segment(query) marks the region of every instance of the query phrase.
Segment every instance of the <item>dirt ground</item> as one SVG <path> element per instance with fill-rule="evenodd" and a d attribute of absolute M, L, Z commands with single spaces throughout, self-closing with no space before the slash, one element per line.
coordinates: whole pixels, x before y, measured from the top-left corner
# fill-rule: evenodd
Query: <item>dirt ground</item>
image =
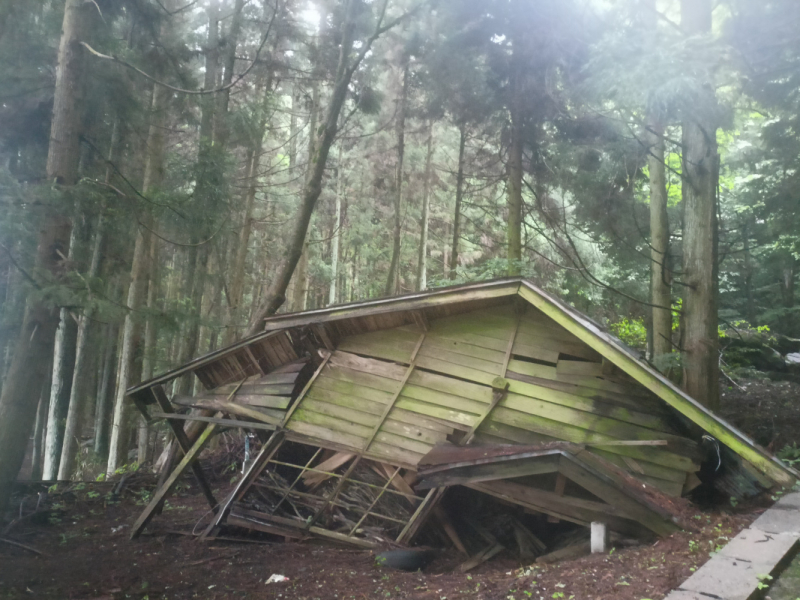
<path fill-rule="evenodd" d="M 774 381 L 766 380 L 747 380 L 736 383 L 725 380 L 720 380 L 721 396 L 720 415 L 725 419 L 749 435 L 759 444 L 777 453 L 788 444 L 800 443 L 800 384 L 788 381 Z"/>
<path fill-rule="evenodd" d="M 291 543 L 246 543 L 221 540 L 198 542 L 190 533 L 206 516 L 207 506 L 188 482 L 139 540 L 128 541 L 130 527 L 144 506 L 143 493 L 152 488 L 152 477 L 139 475 L 117 498 L 111 494 L 111 484 L 74 484 L 48 494 L 38 515 L 21 520 L 0 537 L 18 542 L 42 553 L 0 542 L 0 599 L 37 598 L 58 600 L 77 599 L 95 600 L 218 599 L 240 598 L 335 599 L 407 598 L 439 600 L 463 598 L 488 599 L 640 600 L 644 598 L 657 600 L 691 574 L 715 550 L 754 519 L 767 504 L 731 507 L 721 512 L 698 512 L 690 518 L 693 531 L 681 532 L 650 545 L 615 549 L 610 552 L 547 566 L 523 565 L 502 554 L 467 574 L 452 571 L 464 558 L 452 551 L 442 553 L 424 572 L 408 573 L 377 566 L 373 552 L 333 546 L 319 542 Z M 25 514 L 37 503 L 37 490 L 29 487 L 25 496 Z M 290 578 L 284 583 L 265 583 L 273 573 Z"/>
<path fill-rule="evenodd" d="M 377 565 L 373 552 L 319 542 L 289 543 L 251 539 L 249 543 L 220 540 L 198 543 L 190 533 L 208 521 L 208 509 L 189 478 L 181 482 L 178 491 L 140 539 L 129 542 L 129 531 L 155 484 L 154 476 L 136 473 L 118 497 L 113 495 L 114 482 L 73 484 L 40 496 L 45 489 L 32 484 L 20 490 L 15 505 L 28 515 L 39 500 L 41 509 L 33 516 L 0 528 L 0 600 L 21 598 L 105 600 L 262 599 L 352 599 L 397 598 L 444 600 L 463 598 L 509 600 L 537 599 L 568 600 L 660 600 L 771 504 L 769 496 L 734 506 L 726 505 L 709 512 L 691 509 L 686 530 L 652 544 L 614 549 L 609 552 L 546 566 L 520 564 L 505 552 L 466 574 L 452 569 L 465 559 L 453 551 L 442 552 L 423 572 L 405 573 Z M 777 449 L 800 438 L 800 386 L 791 383 L 747 382 L 743 388 L 723 388 L 723 410 L 734 423 L 761 443 Z M 218 499 L 233 485 L 229 475 L 217 475 L 214 485 Z M 290 578 L 282 583 L 265 583 L 275 573 Z M 26 549 L 1 540 L 10 540 L 31 548 Z"/>

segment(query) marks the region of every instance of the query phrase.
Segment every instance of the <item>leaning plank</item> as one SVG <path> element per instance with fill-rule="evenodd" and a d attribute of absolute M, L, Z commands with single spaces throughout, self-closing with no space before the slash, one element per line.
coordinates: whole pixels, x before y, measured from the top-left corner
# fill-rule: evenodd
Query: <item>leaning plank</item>
<path fill-rule="evenodd" d="M 191 462 L 192 470 L 198 481 L 198 483 L 212 510 L 216 510 L 217 502 L 201 468 L 199 464 Z M 168 422 L 179 445 L 185 455 L 192 446 L 185 432 L 181 421 L 174 418 L 167 418 Z M 162 386 L 156 385 L 151 388 L 150 391 L 163 413 L 174 413 L 173 408 Z"/>
<path fill-rule="evenodd" d="M 277 430 L 262 447 L 256 457 L 249 466 L 243 476 L 232 491 L 206 529 L 200 537 L 200 539 L 206 539 L 213 531 L 217 529 L 222 521 L 227 515 L 233 503 L 241 499 L 251 486 L 253 482 L 260 474 L 265 466 L 268 462 L 281 446 L 285 437 L 285 431 Z"/>
<path fill-rule="evenodd" d="M 130 539 L 136 539 L 141 532 L 154 516 L 156 507 L 158 507 L 163 500 L 172 490 L 180 477 L 189 465 L 193 464 L 218 427 L 216 423 L 210 423 L 202 433 L 192 447 L 188 449 L 181 461 L 160 489 L 156 492 L 148 505 L 132 527 Z M 216 500 L 213 505 L 216 509 Z"/>
<path fill-rule="evenodd" d="M 489 546 L 457 567 L 462 572 L 466 572 L 474 568 L 487 561 L 497 554 L 504 550 L 504 548 L 499 542 Z"/>
<path fill-rule="evenodd" d="M 421 481 L 415 486 L 419 489 L 429 489 L 435 487 L 467 484 L 502 479 L 529 476 L 556 472 L 558 468 L 558 456 L 550 456 L 534 460 L 524 459 L 457 468 L 429 475 L 422 475 Z"/>
<path fill-rule="evenodd" d="M 256 429 L 272 431 L 277 427 L 272 424 L 260 423 L 222 418 L 208 417 L 190 414 L 183 414 L 156 412 L 155 411 L 150 415 L 157 419 L 163 418 L 166 419 L 175 419 L 213 423 L 227 427 L 237 427 L 247 429 Z"/>

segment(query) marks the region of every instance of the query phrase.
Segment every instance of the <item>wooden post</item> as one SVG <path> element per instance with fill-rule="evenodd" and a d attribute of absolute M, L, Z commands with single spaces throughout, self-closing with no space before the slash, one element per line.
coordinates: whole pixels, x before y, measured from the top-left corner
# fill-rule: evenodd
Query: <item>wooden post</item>
<path fill-rule="evenodd" d="M 173 488 L 180 476 L 190 464 L 194 464 L 194 461 L 203 449 L 217 428 L 217 424 L 211 423 L 206 428 L 191 448 L 185 453 L 184 457 L 161 488 L 157 490 L 147 507 L 137 520 L 132 529 L 130 538 L 135 539 L 151 520 L 155 513 L 156 509 Z"/>
<path fill-rule="evenodd" d="M 217 506 L 217 502 L 207 481 L 201 467 L 198 463 L 192 461 L 191 466 L 199 485 L 211 508 L 216 512 Z M 185 454 L 193 447 L 184 430 L 182 422 L 176 419 L 166 418 L 169 424 L 179 445 Z M 175 412 L 162 386 L 156 385 L 151 388 L 151 392 L 163 413 L 167 414 Z"/>

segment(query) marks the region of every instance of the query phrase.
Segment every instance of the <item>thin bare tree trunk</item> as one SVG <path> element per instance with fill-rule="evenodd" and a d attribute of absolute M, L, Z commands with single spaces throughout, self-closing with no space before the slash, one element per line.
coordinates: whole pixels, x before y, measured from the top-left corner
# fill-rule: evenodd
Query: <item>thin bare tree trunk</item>
<path fill-rule="evenodd" d="M 145 214 L 145 223 L 137 231 L 129 286 L 126 304 L 130 311 L 125 317 L 120 354 L 120 368 L 118 373 L 107 465 L 107 473 L 112 473 L 125 463 L 128 450 L 129 408 L 126 399 L 127 388 L 140 378 L 142 365 L 137 359 L 136 354 L 141 335 L 141 323 L 138 313 L 143 303 L 149 270 L 151 247 L 151 235 L 149 231 L 153 223 L 152 215 Z M 143 194 L 149 195 L 160 186 L 163 179 L 164 137 L 164 128 L 166 105 L 169 95 L 165 87 L 155 84 L 153 91 L 151 105 L 152 114 L 147 140 L 147 150 L 143 187 Z"/>
<path fill-rule="evenodd" d="M 37 410 L 34 431 L 32 447 L 31 480 L 40 480 L 42 477 L 43 457 L 44 451 L 44 442 L 50 396 L 50 390 L 49 381 L 46 385 L 42 385 L 42 389 Z"/>
<path fill-rule="evenodd" d="M 396 122 L 397 156 L 394 190 L 394 217 L 393 246 L 391 262 L 384 292 L 386 296 L 399 293 L 399 284 L 400 258 L 402 235 L 402 219 L 401 206 L 404 158 L 405 146 L 404 142 L 409 69 L 409 61 L 404 57 L 405 62 L 402 73 L 402 80 L 401 93 L 398 103 Z"/>
<path fill-rule="evenodd" d="M 459 257 L 459 243 L 461 235 L 460 222 L 461 208 L 463 197 L 466 131 L 466 125 L 462 122 L 459 126 L 459 131 L 460 135 L 457 171 L 456 192 L 453 226 L 452 249 L 450 256 L 449 271 L 449 279 L 455 279 L 457 274 L 458 261 Z"/>
<path fill-rule="evenodd" d="M 388 0 L 384 0 L 379 9 L 380 19 L 373 35 L 363 42 L 355 59 L 351 61 L 349 57 L 353 49 L 354 41 L 355 16 L 354 11 L 356 3 L 349 0 L 346 7 L 340 43 L 340 51 L 333 90 L 327 109 L 323 125 L 319 134 L 314 159 L 310 166 L 310 175 L 304 188 L 301 205 L 283 261 L 273 279 L 269 289 L 257 309 L 245 335 L 255 334 L 262 329 L 264 319 L 276 312 L 285 301 L 286 290 L 302 253 L 310 220 L 317 201 L 321 193 L 322 180 L 327 163 L 329 152 L 337 133 L 339 116 L 346 99 L 352 76 L 378 37 L 390 27 L 381 26 Z"/>
<path fill-rule="evenodd" d="M 659 124 L 651 122 L 651 141 L 648 158 L 650 189 L 651 271 L 651 294 L 652 314 L 653 358 L 672 353 L 671 331 L 672 327 L 671 298 L 671 277 L 669 267 L 669 225 L 667 209 L 667 199 L 664 130 Z"/>
<path fill-rule="evenodd" d="M 428 126 L 428 132 L 423 191 L 422 204 L 422 211 L 420 229 L 420 240 L 418 254 L 417 290 L 422 291 L 426 289 L 427 285 L 427 253 L 429 222 L 430 202 L 431 171 L 433 150 L 433 124 L 431 121 Z"/>
<path fill-rule="evenodd" d="M 523 118 L 522 111 L 522 86 L 519 62 L 521 58 L 515 48 L 512 60 L 510 116 L 511 120 L 511 136 L 507 168 L 508 186 L 508 222 L 507 237 L 508 247 L 507 254 L 509 275 L 519 275 L 522 256 L 522 216 L 523 212 L 522 189 Z"/>
<path fill-rule="evenodd" d="M 75 461 L 79 448 L 80 420 L 83 415 L 84 400 L 86 396 L 85 385 L 88 378 L 87 367 L 87 355 L 89 348 L 90 327 L 92 322 L 93 310 L 88 307 L 80 317 L 78 325 L 74 366 L 69 399 L 69 406 L 67 414 L 58 472 L 58 480 L 69 480 L 75 465 Z M 105 225 L 105 219 L 102 213 L 98 218 L 92 252 L 90 266 L 86 277 L 91 281 L 97 277 L 99 272 Z"/>
<path fill-rule="evenodd" d="M 717 189 L 719 166 L 716 137 L 717 126 L 713 116 L 699 114 L 694 117 L 686 118 L 683 124 L 682 140 L 683 154 L 682 158 L 684 218 L 683 247 L 683 268 L 685 288 L 683 311 L 684 388 L 688 394 L 712 410 L 719 406 L 719 353 L 717 299 L 718 292 L 717 267 L 718 262 Z M 701 35 L 711 32 L 712 14 L 712 0 L 681 0 L 682 28 L 690 35 Z M 714 104 L 714 92 L 709 80 L 705 92 L 709 106 Z"/>
<path fill-rule="evenodd" d="M 342 152 L 342 145 L 340 142 L 339 146 L 337 164 L 337 186 L 335 198 L 335 204 L 334 229 L 331 241 L 331 278 L 329 292 L 328 304 L 332 305 L 336 303 L 337 291 L 337 279 L 339 268 L 340 238 L 341 236 L 341 221 L 343 177 Z"/>
<path fill-rule="evenodd" d="M 11 485 L 21 467 L 30 433 L 34 423 L 43 381 L 47 379 L 60 312 L 41 300 L 31 300 L 28 304 L 11 364 L 0 398 L 0 515 L 5 512 L 11 492 Z M 95 8 L 79 0 L 66 0 L 59 48 L 54 101 L 47 166 L 47 179 L 62 185 L 73 185 L 77 182 L 83 89 L 83 54 L 79 42 L 84 39 L 89 29 L 90 12 Z M 55 210 L 50 210 L 42 221 L 38 235 L 36 266 L 39 271 L 48 272 L 57 277 L 68 248 L 71 227 L 68 219 Z"/>

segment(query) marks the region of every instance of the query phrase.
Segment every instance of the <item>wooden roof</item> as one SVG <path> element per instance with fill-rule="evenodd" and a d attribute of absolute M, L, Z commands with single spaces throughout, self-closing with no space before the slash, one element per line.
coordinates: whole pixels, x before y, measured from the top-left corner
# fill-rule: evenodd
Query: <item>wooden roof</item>
<path fill-rule="evenodd" d="M 138 393 L 192 371 L 208 389 L 256 375 L 266 374 L 319 348 L 334 349 L 338 340 L 347 336 L 399 327 L 455 315 L 508 302 L 519 297 L 543 313 L 703 430 L 727 446 L 758 471 L 780 486 L 792 487 L 800 475 L 758 446 L 749 438 L 689 396 L 590 318 L 522 278 L 505 278 L 497 280 L 438 289 L 425 292 L 342 305 L 304 312 L 278 315 L 265 320 L 265 331 L 225 348 L 209 353 L 182 366 L 129 389 L 127 393 L 135 398 Z"/>

